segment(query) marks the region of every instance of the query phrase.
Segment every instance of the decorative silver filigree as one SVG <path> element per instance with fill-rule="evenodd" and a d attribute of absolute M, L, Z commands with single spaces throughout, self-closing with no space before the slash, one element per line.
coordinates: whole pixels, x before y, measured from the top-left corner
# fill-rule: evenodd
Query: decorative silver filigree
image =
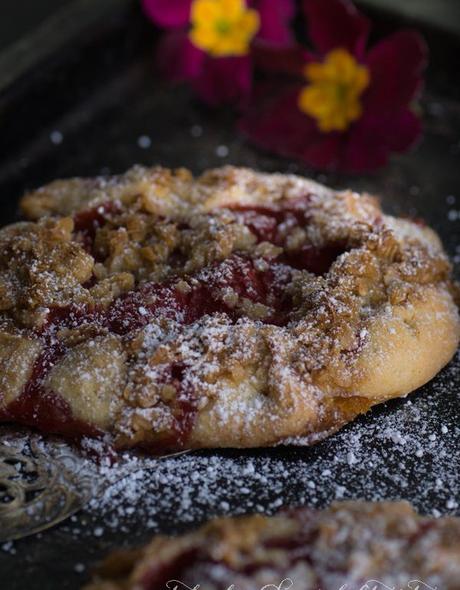
<path fill-rule="evenodd" d="M 80 510 L 92 498 L 96 498 L 106 490 L 107 481 L 97 475 L 96 464 L 84 459 L 78 451 L 55 439 L 47 440 L 46 445 L 41 437 L 28 431 L 21 434 L 6 427 L 0 426 L 0 542 L 15 540 L 44 530 L 61 522 Z M 159 460 L 176 456 L 190 451 L 181 452 L 155 457 Z M 131 475 L 125 469 L 120 472 L 120 481 Z M 131 472 L 135 473 L 139 468 L 139 462 L 133 462 Z"/>
<path fill-rule="evenodd" d="M 0 444 L 0 542 L 9 541 L 44 530 L 64 520 L 79 510 L 93 495 L 95 488 L 92 478 L 81 469 L 81 462 L 76 454 L 72 454 L 68 447 L 56 445 L 52 454 L 41 450 L 35 438 L 32 436 L 17 443 L 5 441 Z"/>

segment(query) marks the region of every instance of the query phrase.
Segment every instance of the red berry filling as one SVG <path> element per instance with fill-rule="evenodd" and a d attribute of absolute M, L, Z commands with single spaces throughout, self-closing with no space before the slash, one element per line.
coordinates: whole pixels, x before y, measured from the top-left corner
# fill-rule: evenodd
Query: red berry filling
<path fill-rule="evenodd" d="M 282 206 L 274 204 L 269 206 L 233 206 L 229 207 L 236 215 L 238 221 L 248 226 L 257 237 L 259 242 L 267 241 L 280 246 L 283 246 L 286 236 L 296 227 L 304 227 L 310 222 L 309 207 L 311 198 L 308 194 L 307 196 L 295 199 L 285 202 Z"/>
<path fill-rule="evenodd" d="M 112 332 L 123 335 L 147 325 L 152 318 L 159 315 L 187 324 L 192 323 L 205 315 L 219 312 L 227 314 L 235 320 L 242 315 L 232 304 L 232 295 L 269 306 L 273 310 L 269 317 L 263 320 L 268 323 L 282 324 L 287 321 L 290 304 L 289 299 L 282 292 L 291 279 L 291 274 L 285 266 L 275 263 L 263 263 L 262 270 L 258 270 L 253 260 L 236 255 L 224 261 L 213 265 L 188 278 L 185 290 L 179 288 L 177 278 L 165 284 L 147 283 L 138 290 L 130 292 L 122 296 L 113 303 L 106 313 L 104 323 Z"/>
<path fill-rule="evenodd" d="M 306 270 L 315 274 L 322 275 L 328 271 L 335 259 L 347 249 L 343 243 L 334 243 L 319 247 L 306 243 L 296 248 L 288 248 L 288 239 L 295 230 L 305 228 L 310 222 L 309 204 L 311 199 L 309 195 L 302 198 L 294 199 L 280 206 L 275 205 L 263 207 L 238 206 L 229 208 L 236 214 L 237 222 L 245 224 L 256 237 L 259 243 L 265 241 L 283 248 L 283 253 L 277 260 L 299 270 Z"/>
<path fill-rule="evenodd" d="M 49 333 L 44 332 L 42 336 L 46 350 L 37 358 L 30 377 L 19 397 L 12 402 L 5 408 L 0 408 L 0 421 L 14 421 L 21 424 L 34 427 L 43 432 L 63 434 L 69 438 L 79 438 L 83 436 L 95 436 L 99 435 L 98 429 L 85 422 L 74 417 L 69 403 L 61 396 L 44 387 L 44 383 L 51 369 L 66 352 L 68 348 Z"/>
<path fill-rule="evenodd" d="M 93 247 L 97 230 L 105 225 L 108 221 L 111 215 L 120 212 L 121 208 L 117 201 L 107 201 L 93 208 L 80 211 L 74 215 L 73 219 L 74 223 L 74 230 L 77 240 L 81 242 L 84 248 L 98 259 Z"/>
<path fill-rule="evenodd" d="M 168 581 L 180 579 L 182 587 L 186 589 L 185 581 L 181 579 L 181 575 L 189 566 L 193 564 L 199 554 L 199 550 L 195 548 L 191 548 L 184 551 L 175 556 L 167 562 L 163 561 L 152 566 L 142 575 L 139 588 L 143 590 L 155 590 L 169 587 Z"/>

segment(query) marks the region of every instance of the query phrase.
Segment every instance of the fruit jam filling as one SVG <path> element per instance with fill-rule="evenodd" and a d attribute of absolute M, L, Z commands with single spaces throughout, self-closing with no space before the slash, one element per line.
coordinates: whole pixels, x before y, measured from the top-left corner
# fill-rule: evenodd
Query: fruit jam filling
<path fill-rule="evenodd" d="M 345 252 L 347 247 L 342 243 L 333 243 L 318 247 L 311 244 L 305 239 L 301 239 L 298 245 L 292 243 L 292 236 L 302 234 L 311 221 L 309 207 L 311 197 L 307 196 L 291 200 L 281 206 L 277 205 L 252 207 L 248 206 L 237 206 L 229 208 L 235 213 L 238 222 L 246 225 L 256 237 L 258 242 L 268 242 L 282 248 L 283 252 L 277 260 L 295 269 L 308 271 L 321 276 L 326 273 L 338 256 Z"/>
<path fill-rule="evenodd" d="M 61 434 L 71 439 L 78 439 L 83 436 L 96 437 L 101 435 L 97 428 L 73 416 L 72 409 L 69 403 L 60 395 L 44 387 L 44 382 L 50 371 L 55 364 L 66 352 L 66 347 L 58 342 L 49 342 L 48 346 L 35 363 L 30 377 L 21 394 L 5 408 L 0 408 L 0 421 L 14 421 L 24 425 L 33 427 L 43 432 Z"/>
<path fill-rule="evenodd" d="M 97 231 L 99 229 L 106 225 L 111 216 L 121 212 L 121 205 L 116 201 L 108 201 L 90 209 L 83 210 L 75 214 L 73 218 L 74 224 L 74 231 L 78 241 L 82 244 L 86 251 L 94 256 L 98 261 L 99 257 L 94 250 L 94 243 Z"/>
<path fill-rule="evenodd" d="M 50 308 L 45 325 L 35 334 L 43 343 L 44 351 L 36 362 L 29 380 L 19 397 L 6 408 L 0 411 L 0 420 L 11 420 L 49 432 L 59 433 L 71 437 L 98 436 L 97 429 L 73 418 L 70 406 L 59 394 L 48 389 L 45 384 L 53 367 L 66 353 L 70 347 L 59 339 L 59 331 L 65 328 L 72 329 L 90 326 L 94 332 L 110 332 L 126 339 L 156 318 L 168 318 L 184 325 L 190 324 L 209 314 L 225 313 L 233 322 L 247 315 L 262 322 L 282 326 L 288 324 L 292 310 L 292 301 L 287 289 L 292 280 L 293 269 L 303 269 L 318 274 L 324 274 L 333 262 L 345 249 L 339 243 L 320 248 L 303 243 L 297 248 L 287 248 L 289 238 L 295 231 L 300 232 L 309 224 L 308 197 L 291 201 L 281 207 L 237 207 L 231 208 L 238 222 L 245 224 L 260 242 L 267 241 L 284 250 L 275 260 L 260 259 L 254 260 L 246 254 L 233 254 L 223 262 L 216 262 L 193 275 L 170 279 L 163 283 L 147 282 L 115 299 L 107 309 L 74 304 Z M 172 384 L 177 391 L 176 402 L 173 406 L 175 444 L 184 445 L 193 423 L 196 412 L 195 393 L 192 388 L 184 385 L 183 368 L 171 365 L 165 375 L 165 384 Z M 93 248 L 97 231 L 119 213 L 119 204 L 111 202 L 77 213 L 74 218 L 76 239 L 97 258 Z"/>

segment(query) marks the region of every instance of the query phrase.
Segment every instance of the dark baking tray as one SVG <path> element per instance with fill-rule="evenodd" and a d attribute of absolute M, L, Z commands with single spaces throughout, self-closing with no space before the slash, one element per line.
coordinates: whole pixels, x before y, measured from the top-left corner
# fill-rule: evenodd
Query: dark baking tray
<path fill-rule="evenodd" d="M 439 231 L 451 256 L 459 260 L 460 202 L 460 92 L 456 59 L 460 49 L 460 39 L 420 24 L 430 46 L 431 60 L 422 104 L 426 136 L 413 153 L 396 158 L 378 174 L 354 177 L 315 174 L 303 166 L 256 151 L 233 132 L 233 114 L 207 110 L 195 102 L 185 87 L 171 88 L 155 76 L 153 54 L 157 34 L 143 18 L 137 5 L 111 0 L 104 0 L 104 10 L 94 18 L 97 2 L 80 1 L 78 10 L 54 20 L 51 27 L 25 41 L 19 49 L 0 56 L 0 171 L 1 222 L 17 220 L 17 200 L 24 191 L 58 177 L 119 173 L 134 163 L 186 166 L 197 172 L 227 163 L 249 166 L 268 171 L 298 172 L 338 187 L 351 187 L 380 195 L 388 211 L 424 218 Z M 152 487 L 149 503 L 159 498 L 155 525 L 148 523 L 143 510 L 127 512 L 120 526 L 107 526 L 106 518 L 85 509 L 74 519 L 44 533 L 18 541 L 0 550 L 0 586 L 1 590 L 78 589 L 94 563 L 113 546 L 140 543 L 158 529 L 166 533 L 182 530 L 216 514 L 240 513 L 256 509 L 269 512 L 281 504 L 326 504 L 335 498 L 403 498 L 411 500 L 419 510 L 429 513 L 459 513 L 460 446 L 459 365 L 457 358 L 436 379 L 408 399 L 387 403 L 313 448 L 284 447 L 240 452 L 230 450 L 202 452 L 177 459 L 177 476 Z M 373 14 L 379 35 L 407 25 L 387 14 Z M 259 476 L 247 475 L 247 488 L 216 468 L 221 460 L 223 470 L 243 474 L 245 465 L 252 465 Z M 197 480 L 190 490 L 191 509 L 181 506 L 181 468 L 184 472 L 184 485 L 190 485 L 192 471 L 196 470 Z M 138 137 L 150 136 L 152 145 L 147 149 L 138 146 Z M 199 493 L 212 481 L 212 493 Z M 223 145 L 229 149 L 226 158 L 217 147 Z"/>

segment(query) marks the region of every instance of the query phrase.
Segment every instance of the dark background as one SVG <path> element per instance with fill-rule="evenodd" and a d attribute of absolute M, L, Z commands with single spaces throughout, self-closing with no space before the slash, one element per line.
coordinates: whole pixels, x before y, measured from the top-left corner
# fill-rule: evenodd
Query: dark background
<path fill-rule="evenodd" d="M 0 50 L 12 43 L 22 36 L 29 33 L 45 19 L 73 2 L 73 0 L 15 0 L 11 1 L 4 0 L 0 1 Z M 383 7 L 399 12 L 403 15 L 422 19 L 428 22 L 452 31 L 460 31 L 460 0 L 363 0 L 362 4 Z"/>
<path fill-rule="evenodd" d="M 71 3 L 72 0 L 15 0 L 12 2 L 5 0 L 0 1 L 0 48 L 6 47 L 22 36 L 32 31 L 39 23 L 64 6 Z"/>

